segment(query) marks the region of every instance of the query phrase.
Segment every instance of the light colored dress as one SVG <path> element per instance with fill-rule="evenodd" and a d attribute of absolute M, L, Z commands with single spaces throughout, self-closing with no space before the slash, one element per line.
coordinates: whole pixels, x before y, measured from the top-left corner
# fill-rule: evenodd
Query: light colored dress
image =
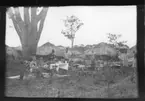
<path fill-rule="evenodd" d="M 132 67 L 136 67 L 136 58 L 133 59 L 133 63 Z"/>

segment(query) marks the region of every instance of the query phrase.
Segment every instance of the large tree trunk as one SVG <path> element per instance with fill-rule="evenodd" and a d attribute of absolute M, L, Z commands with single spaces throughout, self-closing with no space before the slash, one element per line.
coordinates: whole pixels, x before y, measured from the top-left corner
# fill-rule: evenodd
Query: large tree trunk
<path fill-rule="evenodd" d="M 24 20 L 22 20 L 22 17 L 21 19 L 19 8 L 16 8 L 14 9 L 15 13 L 12 12 L 12 9 L 10 9 L 9 15 L 13 22 L 13 24 L 15 28 L 16 32 L 17 32 L 20 39 L 22 45 L 22 49 L 23 57 L 25 58 L 29 58 L 31 55 L 36 54 L 37 47 L 43 27 L 46 16 L 48 9 L 49 8 L 43 8 L 41 12 L 37 15 L 37 8 L 35 7 L 32 8 L 28 7 L 26 8 L 24 8 Z M 30 8 L 31 14 L 30 16 L 29 10 Z M 38 25 L 39 22 L 39 28 L 37 27 Z"/>
<path fill-rule="evenodd" d="M 36 54 L 37 47 L 37 43 L 35 44 L 29 43 L 31 44 L 26 44 L 22 46 L 22 51 L 24 58 L 29 58 L 29 56 L 31 56 L 35 54 Z"/>

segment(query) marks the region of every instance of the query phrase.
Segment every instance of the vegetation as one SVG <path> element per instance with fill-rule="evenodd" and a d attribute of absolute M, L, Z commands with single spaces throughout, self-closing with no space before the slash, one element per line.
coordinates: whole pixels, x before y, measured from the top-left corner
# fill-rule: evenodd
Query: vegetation
<path fill-rule="evenodd" d="M 6 96 L 21 97 L 73 97 L 82 98 L 80 97 L 89 98 L 117 98 L 126 97 L 124 98 L 131 97 L 137 97 L 137 82 L 132 82 L 133 77 L 132 76 L 133 71 L 130 70 L 133 68 L 131 68 L 127 70 L 124 66 L 124 70 L 123 69 L 119 70 L 108 68 L 105 67 L 106 68 L 99 71 L 92 70 L 94 71 L 86 72 L 89 70 L 83 71 L 76 71 L 78 70 L 72 71 L 67 71 L 70 76 L 64 77 L 57 77 L 53 76 L 50 78 L 36 78 L 26 79 L 21 81 L 16 79 L 6 79 Z M 20 64 L 11 62 L 11 64 L 8 64 L 9 69 L 7 70 L 8 71 L 10 76 L 13 70 L 13 73 L 17 74 L 18 70 L 16 68 L 20 68 Z M 125 73 L 123 75 L 119 72 L 121 71 Z M 80 74 L 82 75 L 77 75 L 78 72 L 82 73 Z"/>
<path fill-rule="evenodd" d="M 66 30 L 62 30 L 62 32 L 61 33 L 70 40 L 71 40 L 71 46 L 73 49 L 74 40 L 76 31 L 78 31 L 83 24 L 76 16 L 73 15 L 69 17 L 67 15 L 67 19 L 64 20 L 64 24 L 66 28 Z"/>
<path fill-rule="evenodd" d="M 122 48 L 126 50 L 127 53 L 127 50 L 128 46 L 124 44 L 128 42 L 126 41 L 119 41 L 117 40 L 121 37 L 120 33 L 119 35 L 115 34 L 109 34 L 111 33 L 107 34 L 108 35 L 108 39 L 109 43 L 111 43 L 120 53 L 122 50 Z"/>

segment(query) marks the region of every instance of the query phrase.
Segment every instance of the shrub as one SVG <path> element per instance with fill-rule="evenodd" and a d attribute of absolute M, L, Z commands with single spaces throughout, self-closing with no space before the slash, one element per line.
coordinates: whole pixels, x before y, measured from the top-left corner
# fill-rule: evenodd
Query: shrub
<path fill-rule="evenodd" d="M 116 82 L 114 81 L 115 79 L 116 73 L 114 69 L 108 68 L 106 68 L 104 72 L 104 75 L 107 82 L 109 83 Z"/>
<path fill-rule="evenodd" d="M 122 66 L 124 67 L 120 67 L 122 68 L 120 69 L 122 73 L 123 76 L 127 76 L 131 74 L 135 71 L 134 68 L 130 67 L 128 67 Z"/>
<path fill-rule="evenodd" d="M 107 84 L 107 92 L 109 98 L 111 95 L 109 95 L 110 91 L 110 84 L 115 83 L 115 81 L 116 71 L 113 69 L 109 67 L 108 67 L 104 69 L 103 74 L 105 76 L 105 80 Z"/>

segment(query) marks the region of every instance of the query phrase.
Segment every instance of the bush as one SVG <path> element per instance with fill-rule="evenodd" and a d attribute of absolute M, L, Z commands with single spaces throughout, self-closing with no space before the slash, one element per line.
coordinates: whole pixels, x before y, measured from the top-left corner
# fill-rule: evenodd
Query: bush
<path fill-rule="evenodd" d="M 122 66 L 124 67 L 120 67 L 122 68 L 120 69 L 122 73 L 123 76 L 128 76 L 134 72 L 135 71 L 134 68 L 130 67 L 128 67 Z"/>
<path fill-rule="evenodd" d="M 110 68 L 110 67 L 106 68 L 105 68 L 103 72 L 103 73 L 105 77 L 105 81 L 110 84 L 111 83 L 115 82 L 114 79 L 115 81 L 115 77 L 117 74 L 115 70 Z"/>
<path fill-rule="evenodd" d="M 83 64 L 85 63 L 81 60 L 79 60 L 74 63 L 78 64 Z"/>

